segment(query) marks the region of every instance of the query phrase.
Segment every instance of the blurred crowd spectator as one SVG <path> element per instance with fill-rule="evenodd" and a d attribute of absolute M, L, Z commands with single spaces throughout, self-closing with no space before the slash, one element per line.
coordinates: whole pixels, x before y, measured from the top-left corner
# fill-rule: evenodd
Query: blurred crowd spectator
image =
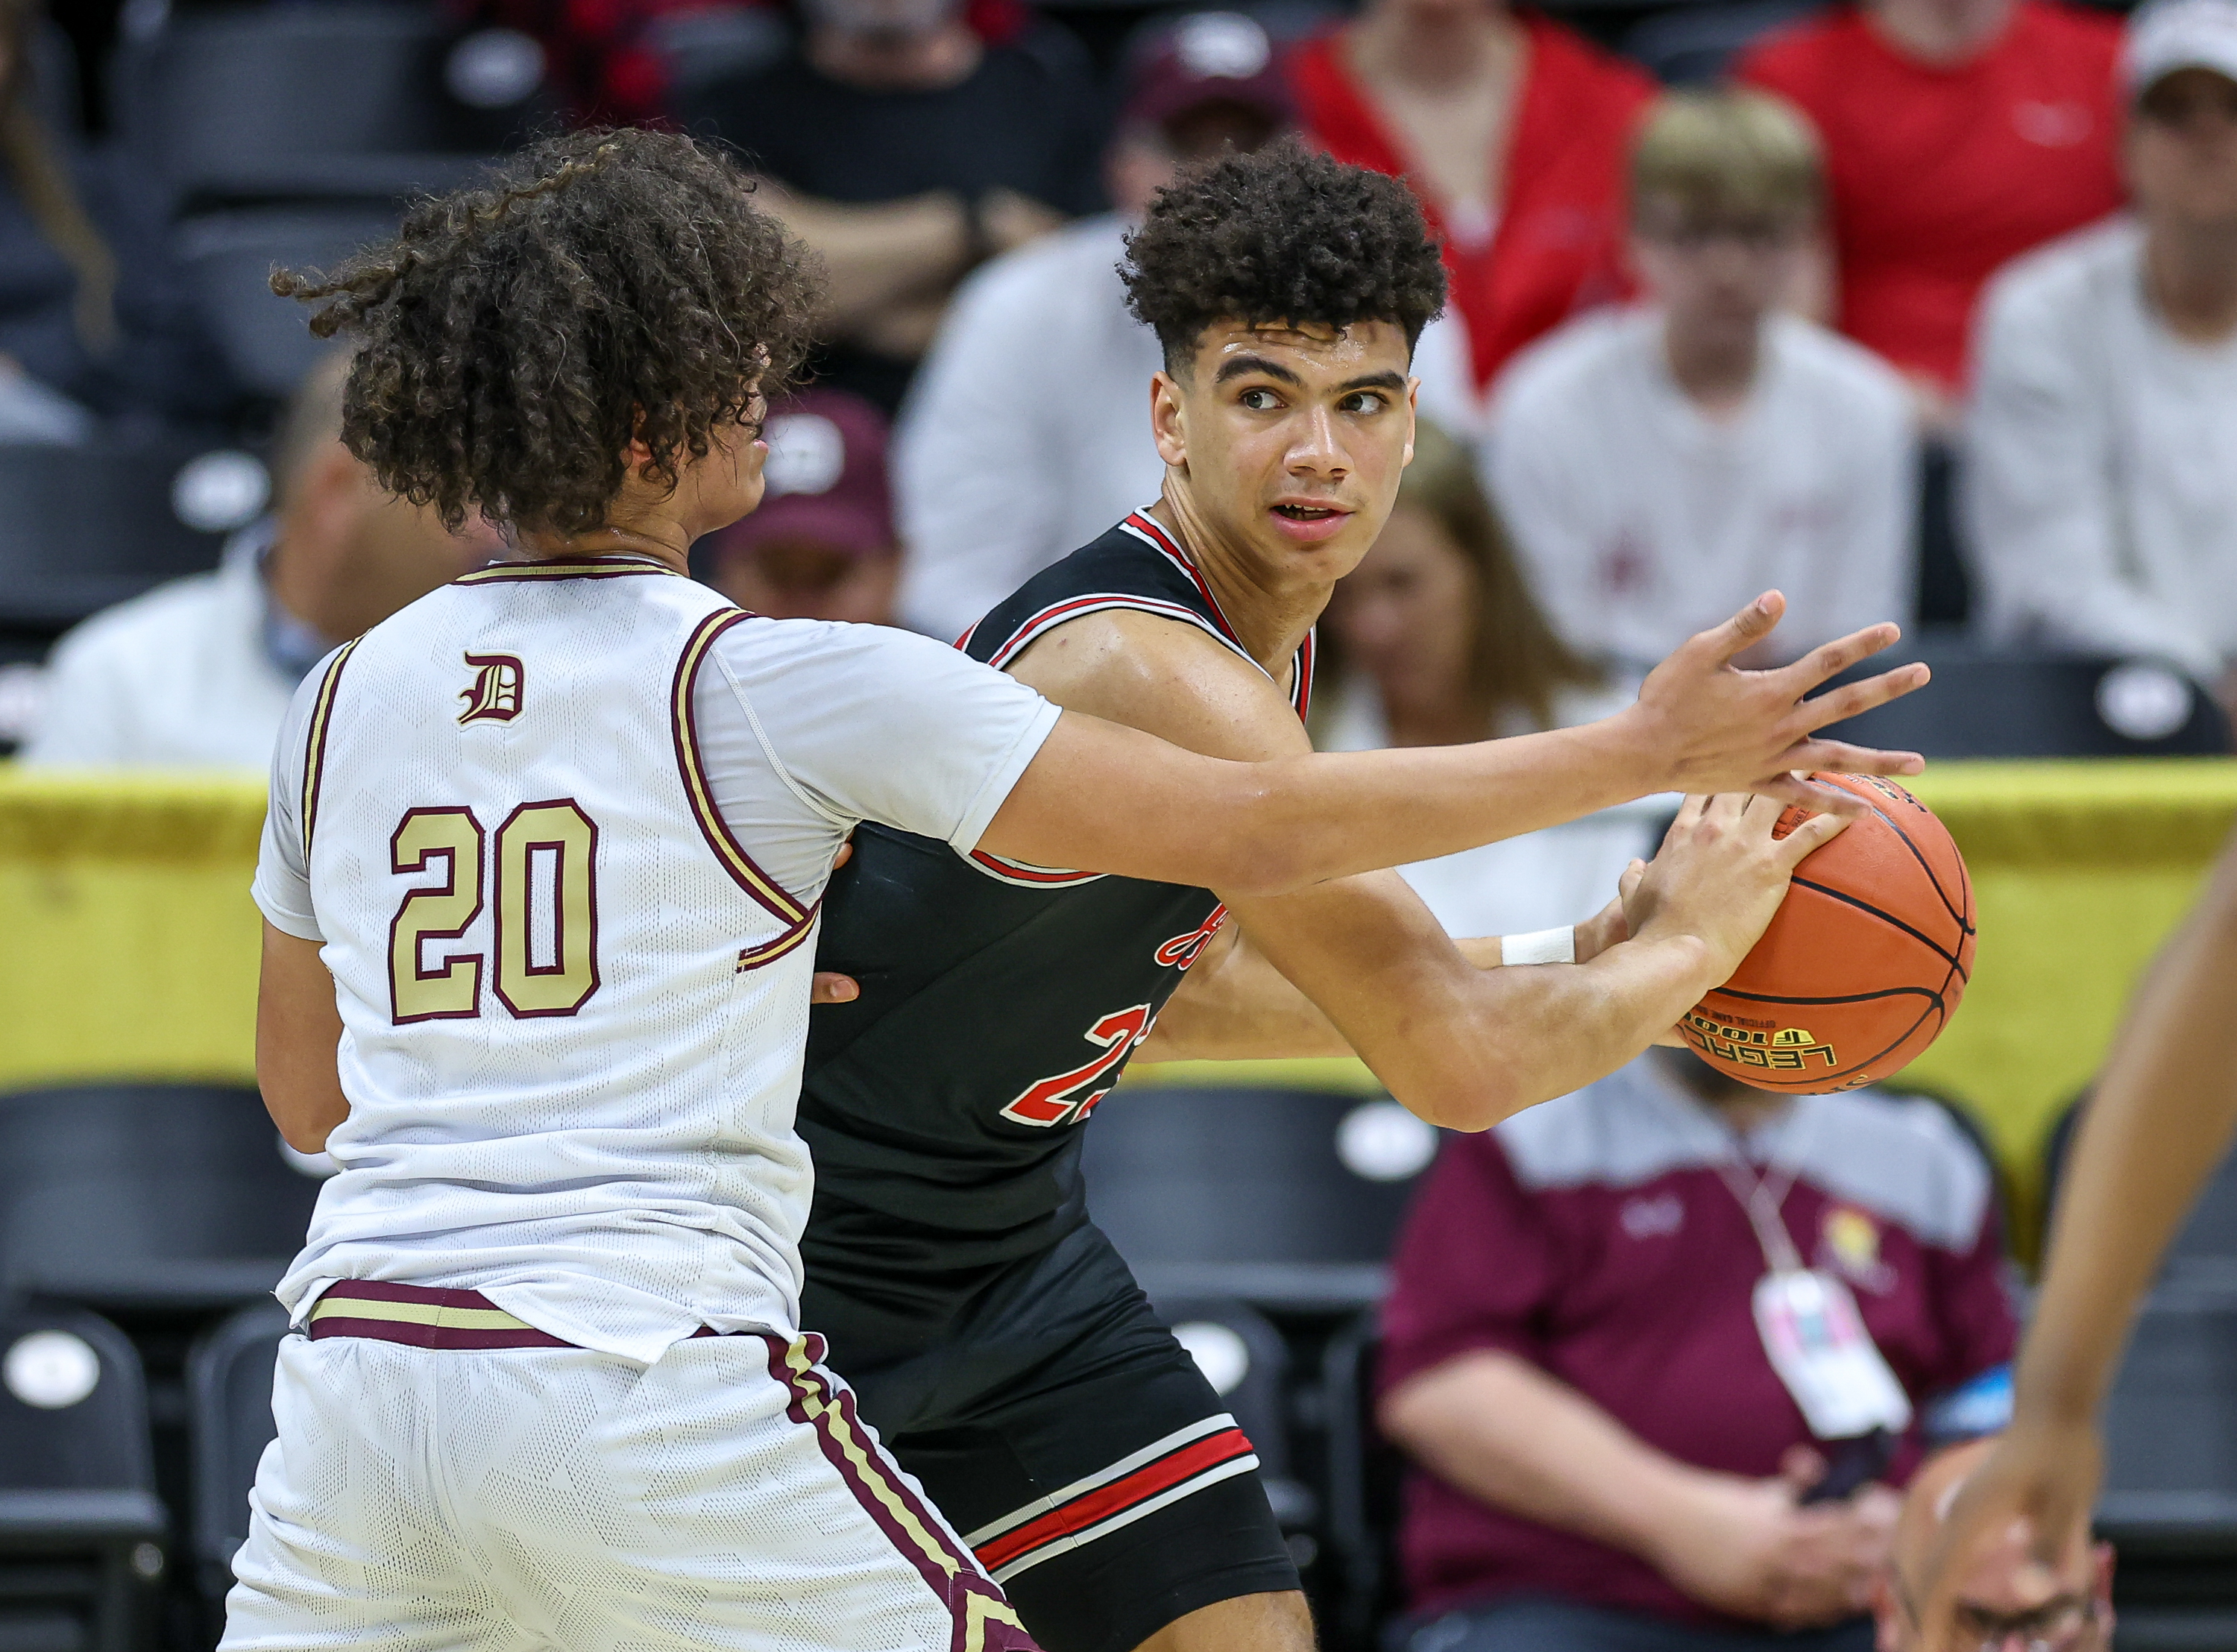
<path fill-rule="evenodd" d="M 841 390 L 812 388 L 773 410 L 765 425 L 764 497 L 754 514 L 702 540 L 692 553 L 706 582 L 749 611 L 779 618 L 809 618 L 858 623 L 890 623 L 901 559 L 889 487 L 888 423 L 876 407 Z"/>
<path fill-rule="evenodd" d="M 1114 212 L 1092 217 L 986 266 L 961 290 L 914 388 L 895 441 L 895 479 L 910 550 L 901 599 L 906 622 L 940 637 L 956 637 L 1028 577 L 1157 497 L 1165 471 L 1149 433 L 1148 385 L 1162 365 L 1155 337 L 1128 313 L 1118 272 L 1128 229 L 1179 167 L 1223 150 L 1257 148 L 1286 126 L 1290 108 L 1272 41 L 1259 23 L 1237 13 L 1207 12 L 1187 18 L 1148 44 L 1137 63 L 1102 170 Z"/>
<path fill-rule="evenodd" d="M 45 10 L 33 0 L 0 0 L 0 441 L 80 442 L 92 438 L 102 419 L 130 430 L 217 424 L 234 413 L 237 396 L 167 247 L 162 204 L 123 156 L 90 155 L 47 117 L 34 84 L 33 36 Z"/>
<path fill-rule="evenodd" d="M 280 722 L 300 680 L 326 653 L 433 588 L 488 559 L 498 546 L 492 532 L 475 523 L 458 536 L 445 532 L 432 512 L 389 495 L 340 441 L 346 356 L 333 355 L 307 380 L 288 409 L 274 449 L 274 512 L 234 537 L 217 571 L 181 578 L 89 619 L 56 646 L 43 714 L 20 755 L 37 764 L 267 768 Z"/>
<path fill-rule="evenodd" d="M 1341 160 L 1409 178 L 1446 247 L 1453 313 L 1465 325 L 1470 373 L 1479 394 L 1517 350 L 1574 313 L 1621 296 L 1630 286 L 1623 261 L 1623 159 L 1638 113 L 1654 91 L 1651 77 L 1540 13 L 1511 14 L 1500 0 L 1369 0 L 1358 18 L 1303 45 L 1290 64 L 1302 124 L 1310 138 Z"/>
<path fill-rule="evenodd" d="M 2156 0 L 2135 17 L 2122 71 L 2129 98 L 2123 149 L 2132 211 L 2036 252 L 1999 277 L 1984 306 L 1978 387 L 1967 432 L 1969 520 L 1986 584 L 1993 634 L 2111 653 L 2162 656 L 2180 663 L 2237 707 L 2229 671 L 2237 656 L 2237 6 L 2226 0 Z"/>
<path fill-rule="evenodd" d="M 1442 745 L 1569 726 L 1612 714 L 1628 698 L 1559 638 L 1533 599 L 1513 550 L 1460 442 L 1424 421 L 1390 521 L 1356 569 L 1338 584 L 1322 629 L 1315 715 L 1316 745 L 1334 751 Z M 1629 860 L 1653 853 L 1655 824 L 1666 807 L 1653 800 L 1403 869 L 1403 875 L 1452 935 L 1524 934 L 1574 922 L 1605 905 Z"/>
<path fill-rule="evenodd" d="M 2011 257 L 2113 211 L 2122 198 L 2114 163 L 2115 18 L 2062 0 L 1866 0 L 1837 5 L 1763 43 L 1739 65 L 1740 79 L 1788 97 L 1814 122 L 1825 146 L 1831 193 L 1832 309 L 1840 329 L 1912 377 L 1931 416 L 1944 423 L 1963 390 L 1971 312 L 1984 281 Z"/>
<path fill-rule="evenodd" d="M 1077 42 L 1056 30 L 1029 30 L 1012 43 L 988 43 L 970 27 L 961 0 L 803 0 L 804 30 L 799 43 L 775 63 L 712 82 L 680 102 L 684 128 L 734 143 L 771 186 L 768 201 L 823 257 L 829 274 L 823 380 L 897 409 L 914 365 L 931 343 L 957 281 L 974 266 L 1102 206 L 1098 166 L 1100 94 Z"/>
<path fill-rule="evenodd" d="M 1754 1305 L 1768 1270 L 1809 1267 L 1849 1293 L 1884 1365 L 1935 1432 L 1998 1428 L 2016 1334 L 1990 1170 L 1980 1150 L 1936 1102 L 1872 1092 L 1789 1098 L 1744 1087 L 1679 1050 L 1654 1050 L 1604 1082 L 1521 1114 L 1486 1135 L 1450 1138 L 1422 1188 L 1398 1248 L 1383 1323 L 1379 1418 L 1414 1462 L 1401 1538 L 1415 1652 L 1620 1652 L 1771 1645 L 1864 1652 L 1873 1643 L 1867 1612 L 1894 1533 L 1897 1485 L 1917 1465 L 1922 1427 L 1820 1440 L 1768 1359 Z"/>
<path fill-rule="evenodd" d="M 1644 124 L 1631 168 L 1632 255 L 1651 301 L 1574 319 L 1524 353 L 1503 378 L 1491 417 L 1490 476 L 1535 588 L 1568 642 L 1595 659 L 1636 675 L 1768 588 L 1785 591 L 1788 614 L 1771 643 L 1785 658 L 1878 620 L 1910 617 L 1917 467 L 1910 402 L 1897 373 L 1869 352 L 1778 306 L 1795 283 L 1818 216 L 1824 186 L 1815 139 L 1788 107 L 1762 94 L 1731 91 L 1668 95 Z"/>

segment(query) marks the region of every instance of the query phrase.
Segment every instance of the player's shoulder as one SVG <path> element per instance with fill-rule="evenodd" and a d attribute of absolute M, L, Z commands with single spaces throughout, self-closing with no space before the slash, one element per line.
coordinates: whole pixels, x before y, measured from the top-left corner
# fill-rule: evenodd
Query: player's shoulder
<path fill-rule="evenodd" d="M 1265 672 L 1203 629 L 1168 616 L 1138 609 L 1110 609 L 1092 613 L 1042 635 L 1006 668 L 1061 708 L 1139 728 L 1207 755 L 1247 758 L 1268 755 L 1270 737 L 1284 749 L 1303 742 L 1303 726 Z"/>

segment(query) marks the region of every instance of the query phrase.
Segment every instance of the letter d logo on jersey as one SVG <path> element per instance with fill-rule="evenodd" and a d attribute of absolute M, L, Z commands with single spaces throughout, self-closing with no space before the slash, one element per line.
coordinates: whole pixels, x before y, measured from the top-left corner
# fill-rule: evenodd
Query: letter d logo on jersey
<path fill-rule="evenodd" d="M 508 722 L 521 711 L 525 673 L 521 660 L 510 655 L 463 655 L 466 665 L 477 668 L 475 681 L 458 696 L 468 703 L 457 720 L 462 725 L 480 721 Z"/>

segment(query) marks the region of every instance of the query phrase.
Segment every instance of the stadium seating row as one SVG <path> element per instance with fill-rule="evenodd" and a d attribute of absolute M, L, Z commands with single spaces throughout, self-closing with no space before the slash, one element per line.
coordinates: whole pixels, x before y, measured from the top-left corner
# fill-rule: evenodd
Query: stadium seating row
<path fill-rule="evenodd" d="M 247 1531 L 247 1490 L 271 1429 L 268 1382 L 286 1316 L 265 1296 L 307 1221 L 320 1167 L 281 1149 L 253 1092 L 186 1085 L 26 1092 L 0 1102 L 0 1644 L 127 1648 L 144 1644 L 154 1598 L 176 1557 L 211 1608 L 222 1596 L 230 1555 Z M 1412 1183 L 1435 1155 L 1436 1134 L 1386 1100 L 1316 1092 L 1131 1086 L 1105 1102 L 1086 1156 L 1093 1209 L 1258 1448 L 1278 1515 L 1322 1603 L 1332 1643 L 1362 1644 L 1390 1605 L 1399 1465 L 1371 1428 L 1372 1306 Z M 2174 1248 L 2115 1396 L 2103 1527 L 2122 1549 L 2124 1646 L 2227 1645 L 2237 1622 L 2237 1164 L 2232 1164 Z M 141 1353 L 98 1310 L 139 1326 L 156 1312 L 198 1326 L 174 1414 L 151 1423 Z M 165 1510 L 152 1466 L 166 1430 L 183 1433 L 188 1490 Z"/>

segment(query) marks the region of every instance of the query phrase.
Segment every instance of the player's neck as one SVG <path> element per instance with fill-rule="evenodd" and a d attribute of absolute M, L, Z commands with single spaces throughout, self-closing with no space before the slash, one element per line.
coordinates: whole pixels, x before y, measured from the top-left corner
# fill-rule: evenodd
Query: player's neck
<path fill-rule="evenodd" d="M 530 533 L 520 535 L 517 549 L 519 561 L 552 561 L 586 556 L 634 556 L 656 561 L 678 573 L 689 576 L 689 541 L 679 528 L 673 533 L 607 526 L 577 534 Z"/>
<path fill-rule="evenodd" d="M 1169 485 L 1150 512 L 1174 537 L 1203 576 L 1220 609 L 1247 652 L 1277 682 L 1288 687 L 1287 674 L 1297 651 L 1326 606 L 1331 589 L 1328 582 L 1281 578 L 1269 565 L 1220 532 L 1184 491 Z"/>

